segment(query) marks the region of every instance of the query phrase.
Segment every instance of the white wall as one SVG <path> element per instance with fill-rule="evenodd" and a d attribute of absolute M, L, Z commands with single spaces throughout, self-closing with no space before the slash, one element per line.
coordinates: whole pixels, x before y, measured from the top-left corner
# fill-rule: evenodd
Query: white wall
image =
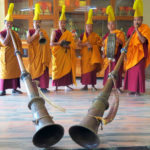
<path fill-rule="evenodd" d="M 4 16 L 5 18 L 4 11 L 4 0 L 0 0 L 0 13 L 1 11 L 0 16 L 0 32 L 4 27 Z"/>
<path fill-rule="evenodd" d="M 144 10 L 143 14 L 144 18 L 144 22 L 142 23 L 148 24 L 150 27 L 150 0 L 143 0 Z"/>

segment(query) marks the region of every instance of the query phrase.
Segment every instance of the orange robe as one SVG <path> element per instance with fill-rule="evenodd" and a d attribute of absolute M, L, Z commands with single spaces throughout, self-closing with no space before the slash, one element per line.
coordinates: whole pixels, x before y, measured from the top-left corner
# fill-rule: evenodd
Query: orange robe
<path fill-rule="evenodd" d="M 91 50 L 90 48 L 89 50 L 86 46 L 81 49 L 81 83 L 84 85 L 95 85 L 96 83 L 96 74 L 99 70 L 100 71 L 102 63 L 103 62 L 102 59 L 100 52 L 100 48 L 102 45 L 102 41 L 98 34 L 97 34 L 93 32 L 89 35 L 85 32 L 83 33 L 83 37 L 82 39 L 82 34 L 80 38 L 82 40 L 82 44 L 83 43 L 89 42 L 92 46 Z"/>
<path fill-rule="evenodd" d="M 135 32 L 132 37 L 129 44 L 127 52 L 127 61 L 125 62 L 125 66 L 126 70 L 127 70 L 133 67 L 137 64 L 145 57 L 144 54 L 143 44 L 141 44 L 141 43 L 136 32 Z M 148 25 L 144 24 L 142 24 L 138 29 L 141 34 L 147 39 L 148 43 L 148 54 L 146 58 L 145 68 L 146 67 L 150 64 L 150 27 L 149 29 Z"/>
<path fill-rule="evenodd" d="M 83 36 L 82 43 L 84 43 L 88 42 L 92 45 L 92 49 L 90 50 L 88 50 L 88 47 L 83 47 L 81 50 L 81 73 L 84 74 L 91 72 L 95 70 L 98 72 L 99 70 L 100 72 L 102 61 L 103 63 L 102 58 L 100 52 L 100 48 L 102 45 L 102 40 L 96 33 L 92 32 L 87 38 L 87 36 L 85 32 Z"/>
<path fill-rule="evenodd" d="M 44 73 L 47 67 L 48 68 L 49 68 L 50 58 L 51 57 L 50 54 L 50 41 L 48 36 L 45 30 L 41 29 L 40 30 L 43 34 L 43 35 L 46 39 L 46 43 L 44 44 L 40 44 L 39 42 L 39 38 L 41 37 L 37 36 L 29 45 L 28 43 L 28 47 L 29 61 L 28 70 L 30 73 L 32 77 L 32 79 L 35 79 L 41 77 Z M 33 30 L 29 30 L 30 33 Z M 33 31 L 34 33 L 34 30 Z"/>
<path fill-rule="evenodd" d="M 124 89 L 135 93 L 144 93 L 145 91 L 145 69 L 150 63 L 150 29 L 147 25 L 143 24 L 137 29 L 141 32 L 140 33 L 148 40 L 143 44 L 141 43 L 138 36 L 136 32 L 133 35 L 130 41 L 127 52 L 127 60 L 125 63 L 126 72 L 124 82 Z M 134 27 L 132 27 L 128 30 L 128 34 L 130 37 L 133 31 L 134 31 Z"/>
<path fill-rule="evenodd" d="M 8 46 L 3 46 L 5 45 L 0 44 L 0 79 L 11 79 L 20 78 L 20 70 L 19 65 L 17 60 L 17 56 L 16 58 L 15 53 L 12 41 L 10 41 Z M 18 49 L 22 54 L 22 44 L 20 39 L 18 35 L 15 31 L 12 31 L 14 38 Z"/>
<path fill-rule="evenodd" d="M 53 46 L 52 49 L 52 78 L 53 80 L 57 80 L 61 79 L 71 72 L 72 78 L 73 83 L 76 84 L 76 77 L 75 66 L 76 62 L 75 47 L 74 39 L 73 38 L 72 33 L 67 30 L 61 35 L 61 36 L 58 41 L 58 42 L 64 40 L 69 41 L 72 43 L 68 46 L 70 46 L 70 49 L 67 49 L 67 52 L 66 49 L 60 46 Z M 58 85 L 59 87 L 59 84 Z"/>

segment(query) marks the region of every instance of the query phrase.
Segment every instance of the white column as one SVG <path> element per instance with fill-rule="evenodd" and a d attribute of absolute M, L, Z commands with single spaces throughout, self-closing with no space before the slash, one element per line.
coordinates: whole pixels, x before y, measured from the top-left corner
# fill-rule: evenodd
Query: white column
<path fill-rule="evenodd" d="M 0 31 L 4 29 L 4 22 L 5 14 L 4 11 L 5 13 L 4 8 L 4 4 L 5 4 L 4 0 L 0 0 L 0 13 L 1 11 L 0 18 Z"/>
<path fill-rule="evenodd" d="M 150 27 L 150 12 L 149 14 L 150 10 L 149 12 L 150 6 L 150 0 L 143 0 L 143 5 L 144 9 L 143 14 L 144 21 L 143 22 L 144 24 L 148 24 Z"/>

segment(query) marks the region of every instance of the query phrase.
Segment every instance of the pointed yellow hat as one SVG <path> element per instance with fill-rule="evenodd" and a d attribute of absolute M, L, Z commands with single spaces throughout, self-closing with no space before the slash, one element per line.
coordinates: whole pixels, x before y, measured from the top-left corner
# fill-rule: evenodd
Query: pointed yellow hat
<path fill-rule="evenodd" d="M 134 11 L 135 9 L 134 17 L 139 17 L 143 16 L 143 0 L 135 0 L 133 7 Z"/>
<path fill-rule="evenodd" d="M 93 24 L 92 18 L 93 14 L 93 9 L 90 9 L 88 13 L 88 18 L 86 24 Z"/>
<path fill-rule="evenodd" d="M 36 21 L 40 20 L 40 4 L 38 3 L 35 4 L 34 16 L 33 20 Z"/>
<path fill-rule="evenodd" d="M 13 21 L 13 19 L 12 15 L 14 7 L 14 3 L 10 3 L 8 10 L 7 17 L 6 15 L 5 20 L 9 21 Z"/>
<path fill-rule="evenodd" d="M 108 16 L 108 22 L 113 21 L 115 21 L 115 17 L 113 9 L 111 5 L 109 5 L 109 7 L 108 5 L 106 9 L 106 13 Z"/>
<path fill-rule="evenodd" d="M 66 21 L 65 11 L 66 7 L 64 4 L 62 7 L 61 17 L 60 15 L 59 21 Z"/>

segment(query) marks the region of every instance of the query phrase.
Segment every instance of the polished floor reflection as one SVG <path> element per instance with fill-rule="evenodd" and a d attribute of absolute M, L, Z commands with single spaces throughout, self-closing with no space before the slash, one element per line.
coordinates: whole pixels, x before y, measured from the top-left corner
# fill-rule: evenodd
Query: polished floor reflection
<path fill-rule="evenodd" d="M 120 103 L 118 112 L 115 120 L 111 123 L 103 127 L 103 131 L 99 129 L 98 134 L 100 138 L 101 142 L 99 148 L 105 148 L 128 147 L 132 147 L 146 146 L 150 146 L 150 81 L 146 80 L 146 93 L 143 95 L 138 97 L 132 96 L 128 96 L 126 92 L 120 95 Z M 32 114 L 28 108 L 28 99 L 24 85 L 21 83 L 24 94 L 20 96 L 12 96 L 10 90 L 7 91 L 7 96 L 0 97 L 0 150 L 36 150 L 41 149 L 34 146 L 32 142 L 32 137 L 35 132 L 35 127 L 32 121 Z M 81 85 L 78 79 L 78 86 L 74 87 L 74 91 L 70 91 L 66 92 L 62 87 L 58 92 L 54 92 L 54 88 L 50 87 L 51 92 L 45 95 L 54 102 L 59 105 L 66 109 L 66 113 L 59 111 L 46 103 L 47 110 L 49 111 L 49 114 L 53 116 L 53 120 L 57 123 L 62 125 L 65 129 L 65 134 L 61 141 L 52 147 L 51 150 L 56 149 L 64 150 L 79 149 L 83 149 L 73 141 L 71 139 L 68 133 L 68 130 L 72 125 L 79 124 L 82 119 L 87 113 L 88 108 L 90 107 L 93 99 L 95 97 L 99 94 L 102 88 L 102 81 L 103 80 L 99 79 L 97 85 L 98 91 L 93 92 L 89 89 L 88 91 L 80 91 Z M 113 97 L 113 93 L 112 93 L 109 100 L 111 104 L 111 102 Z M 106 110 L 105 115 L 108 114 Z M 51 79 L 50 82 L 51 85 Z"/>

